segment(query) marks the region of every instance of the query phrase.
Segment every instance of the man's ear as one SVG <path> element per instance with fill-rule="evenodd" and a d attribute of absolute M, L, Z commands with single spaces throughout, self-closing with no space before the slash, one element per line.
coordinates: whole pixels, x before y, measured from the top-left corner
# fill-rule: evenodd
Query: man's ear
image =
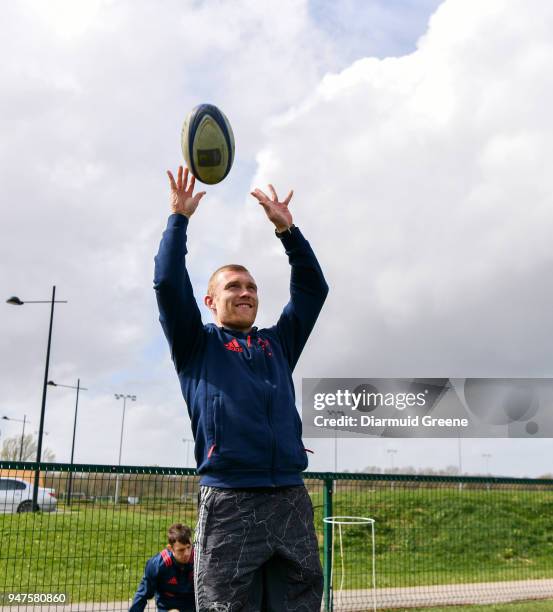
<path fill-rule="evenodd" d="M 214 300 L 212 296 L 208 294 L 204 298 L 204 303 L 212 312 L 212 313 L 216 314 L 216 309 L 213 304 Z"/>

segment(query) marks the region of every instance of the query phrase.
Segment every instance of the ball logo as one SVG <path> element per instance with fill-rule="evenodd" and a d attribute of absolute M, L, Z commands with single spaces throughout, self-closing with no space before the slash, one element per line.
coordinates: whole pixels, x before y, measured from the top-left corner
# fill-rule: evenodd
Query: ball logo
<path fill-rule="evenodd" d="M 222 157 L 221 153 L 219 149 L 198 149 L 197 154 L 198 166 L 203 167 L 214 167 L 219 166 L 222 162 Z"/>

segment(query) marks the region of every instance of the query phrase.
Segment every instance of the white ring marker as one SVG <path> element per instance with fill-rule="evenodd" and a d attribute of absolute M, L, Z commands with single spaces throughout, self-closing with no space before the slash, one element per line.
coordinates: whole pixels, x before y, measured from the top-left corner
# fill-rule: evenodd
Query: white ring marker
<path fill-rule="evenodd" d="M 376 594 L 376 571 L 375 558 L 376 554 L 375 537 L 375 519 L 366 517 L 350 516 L 331 516 L 329 517 L 323 517 L 323 522 L 332 525 L 331 569 L 330 580 L 331 589 L 334 591 L 333 587 L 334 567 L 334 526 L 338 525 L 341 564 L 341 577 L 339 590 L 340 594 L 343 590 L 345 576 L 345 572 L 342 529 L 342 525 L 370 525 L 372 545 L 372 581 L 373 603 L 373 612 L 377 611 Z"/>
<path fill-rule="evenodd" d="M 353 524 L 351 525 L 360 524 L 374 524 L 376 520 L 369 518 L 364 517 L 344 516 L 334 516 L 332 517 L 324 517 L 322 521 L 328 524 L 346 525 Z"/>

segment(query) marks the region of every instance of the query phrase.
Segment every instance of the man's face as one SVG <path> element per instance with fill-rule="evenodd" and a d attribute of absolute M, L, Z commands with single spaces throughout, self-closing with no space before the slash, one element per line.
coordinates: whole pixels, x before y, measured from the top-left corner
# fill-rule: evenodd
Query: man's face
<path fill-rule="evenodd" d="M 173 553 L 175 560 L 179 563 L 187 563 L 190 557 L 192 548 L 191 543 L 185 544 L 178 541 L 172 545 L 168 544 L 167 548 Z"/>
<path fill-rule="evenodd" d="M 214 315 L 217 325 L 244 332 L 248 332 L 252 327 L 256 317 L 258 305 L 257 287 L 253 278 L 248 272 L 240 271 L 223 270 L 217 274 L 214 285 L 213 294 L 205 297 L 205 303 Z"/>

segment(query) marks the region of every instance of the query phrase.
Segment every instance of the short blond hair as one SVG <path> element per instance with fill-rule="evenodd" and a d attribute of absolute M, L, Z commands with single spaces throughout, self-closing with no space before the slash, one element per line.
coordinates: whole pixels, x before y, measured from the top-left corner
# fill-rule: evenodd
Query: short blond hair
<path fill-rule="evenodd" d="M 212 297 L 213 297 L 215 286 L 215 281 L 217 276 L 220 272 L 227 271 L 245 272 L 250 274 L 248 269 L 242 265 L 238 264 L 227 264 L 217 269 L 211 276 L 208 282 L 207 290 L 207 294 Z"/>

